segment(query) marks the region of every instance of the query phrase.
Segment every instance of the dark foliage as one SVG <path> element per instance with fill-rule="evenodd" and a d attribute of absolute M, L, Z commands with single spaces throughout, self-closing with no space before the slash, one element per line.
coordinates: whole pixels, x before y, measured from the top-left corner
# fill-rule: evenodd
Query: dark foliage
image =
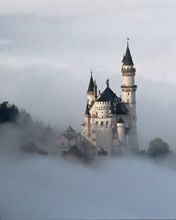
<path fill-rule="evenodd" d="M 19 114 L 19 111 L 17 107 L 13 104 L 11 105 L 7 102 L 2 102 L 4 103 L 0 104 L 0 123 L 13 122 L 15 122 Z"/>
<path fill-rule="evenodd" d="M 148 151 L 148 155 L 152 157 L 160 157 L 166 155 L 168 152 L 169 154 L 169 147 L 168 143 L 164 142 L 163 140 L 159 138 L 156 138 L 150 142 L 149 145 Z"/>
<path fill-rule="evenodd" d="M 24 152 L 31 153 L 36 153 L 44 155 L 46 155 L 49 153 L 43 149 L 38 147 L 35 143 L 31 142 L 29 142 L 21 146 L 21 148 Z"/>

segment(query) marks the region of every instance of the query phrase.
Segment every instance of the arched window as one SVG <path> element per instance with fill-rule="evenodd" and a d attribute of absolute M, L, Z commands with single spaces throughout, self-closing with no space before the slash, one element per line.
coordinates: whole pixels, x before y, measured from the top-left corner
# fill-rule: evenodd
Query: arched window
<path fill-rule="evenodd" d="M 108 121 L 106 121 L 106 128 L 108 128 Z"/>
<path fill-rule="evenodd" d="M 104 126 L 104 122 L 102 121 L 100 125 L 102 128 Z"/>

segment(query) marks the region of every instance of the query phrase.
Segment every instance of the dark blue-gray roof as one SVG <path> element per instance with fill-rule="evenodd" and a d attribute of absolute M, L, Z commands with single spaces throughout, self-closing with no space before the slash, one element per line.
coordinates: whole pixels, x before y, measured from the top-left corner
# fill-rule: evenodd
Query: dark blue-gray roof
<path fill-rule="evenodd" d="M 124 54 L 123 59 L 122 61 L 123 65 L 134 65 L 133 62 L 129 47 L 128 42 L 127 45 L 125 56 Z"/>
<path fill-rule="evenodd" d="M 116 94 L 108 87 L 107 87 L 100 96 L 97 100 L 99 102 L 109 102 L 118 101 L 120 98 L 116 96 Z"/>
<path fill-rule="evenodd" d="M 120 102 L 119 101 L 116 105 L 116 109 L 115 113 L 118 115 L 124 115 L 128 113 L 129 112 L 125 104 L 126 103 Z"/>
<path fill-rule="evenodd" d="M 88 88 L 87 92 L 91 92 L 94 91 L 94 83 L 92 75 L 92 72 L 91 75 Z"/>

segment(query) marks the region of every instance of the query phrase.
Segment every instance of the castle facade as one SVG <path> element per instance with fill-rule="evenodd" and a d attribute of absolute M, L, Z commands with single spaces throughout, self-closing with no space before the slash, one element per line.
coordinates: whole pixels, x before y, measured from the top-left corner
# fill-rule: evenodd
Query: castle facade
<path fill-rule="evenodd" d="M 136 126 L 137 121 L 136 112 L 136 94 L 137 86 L 135 83 L 135 76 L 136 72 L 130 51 L 128 41 L 126 51 L 123 57 L 121 71 L 122 75 L 121 96 L 117 96 L 111 89 L 109 84 L 109 80 L 106 81 L 106 86 L 105 90 L 101 93 L 97 94 L 97 86 L 96 82 L 93 78 L 92 71 L 91 73 L 89 85 L 88 84 L 86 110 L 84 116 L 84 122 L 81 127 L 81 133 L 82 137 L 92 144 L 95 148 L 96 153 L 100 153 L 103 152 L 109 154 L 113 154 L 120 151 L 120 149 L 127 148 L 131 150 L 137 151 L 138 149 L 137 133 Z"/>

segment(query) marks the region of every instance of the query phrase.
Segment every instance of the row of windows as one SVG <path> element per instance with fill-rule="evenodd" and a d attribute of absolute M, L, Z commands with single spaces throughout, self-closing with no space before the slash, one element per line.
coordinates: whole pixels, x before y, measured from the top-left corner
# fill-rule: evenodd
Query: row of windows
<path fill-rule="evenodd" d="M 109 106 L 101 106 L 96 108 L 99 110 L 108 109 L 109 109 Z"/>
<path fill-rule="evenodd" d="M 95 124 L 96 124 L 96 126 L 100 125 L 100 127 L 105 127 L 103 126 L 108 127 L 109 123 L 110 125 L 111 127 L 112 125 L 112 123 L 110 123 L 107 121 L 106 122 L 102 121 L 99 123 L 97 120 Z M 134 120 L 135 120 L 134 116 L 133 119 Z"/>
<path fill-rule="evenodd" d="M 97 117 L 101 117 L 102 118 L 106 116 L 111 112 L 107 111 L 105 112 L 101 112 L 99 115 L 97 112 L 92 116 Z"/>
<path fill-rule="evenodd" d="M 101 123 L 100 121 L 100 128 L 101 127 L 105 127 L 103 126 L 108 127 L 109 122 L 107 120 L 104 124 L 103 120 Z M 96 122 L 96 126 L 98 126 L 99 124 L 98 122 Z"/>
<path fill-rule="evenodd" d="M 99 104 L 106 104 L 107 106 L 108 102 L 96 102 Z"/>

